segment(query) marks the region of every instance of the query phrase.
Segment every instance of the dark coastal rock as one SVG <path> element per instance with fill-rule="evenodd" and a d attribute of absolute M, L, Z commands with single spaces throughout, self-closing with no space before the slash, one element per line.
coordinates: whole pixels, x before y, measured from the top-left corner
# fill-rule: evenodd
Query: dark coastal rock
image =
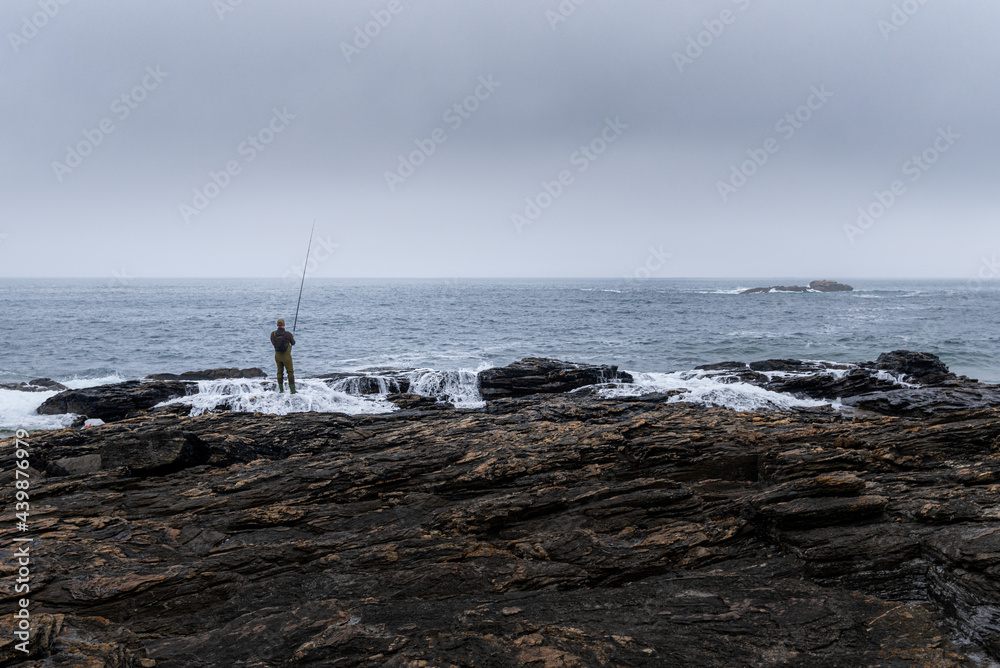
<path fill-rule="evenodd" d="M 77 457 L 69 457 L 56 460 L 49 463 L 46 469 L 46 473 L 50 476 L 65 476 L 95 473 L 101 470 L 102 466 L 102 459 L 100 454 L 90 454 Z"/>
<path fill-rule="evenodd" d="M 881 378 L 867 369 L 855 368 L 842 375 L 834 375 L 827 373 L 820 373 L 772 378 L 761 386 L 773 391 L 792 394 L 797 396 L 823 400 L 850 397 L 872 392 L 900 389 L 900 385 L 891 380 Z"/>
<path fill-rule="evenodd" d="M 812 372 L 822 372 L 828 370 L 829 367 L 823 363 L 812 361 L 792 359 L 771 359 L 767 360 L 752 362 L 748 365 L 751 370 L 762 372 L 793 372 L 797 373 Z"/>
<path fill-rule="evenodd" d="M 901 350 L 881 354 L 874 363 L 867 363 L 866 367 L 888 371 L 894 374 L 905 376 L 908 381 L 925 385 L 934 384 L 956 379 L 956 375 L 950 372 L 947 366 L 934 354 Z"/>
<path fill-rule="evenodd" d="M 258 368 L 241 369 L 233 368 L 221 368 L 201 371 L 190 371 L 179 374 L 164 373 L 160 374 L 153 374 L 145 377 L 149 380 L 170 381 L 196 381 L 230 379 L 247 379 L 262 378 L 268 376 L 265 372 Z"/>
<path fill-rule="evenodd" d="M 741 369 L 738 362 L 704 366 L 700 368 L 714 368 L 733 373 L 733 379 L 802 398 L 821 400 L 842 399 L 844 405 L 885 415 L 902 416 L 923 416 L 983 408 L 1000 405 L 1000 395 L 996 386 L 985 385 L 965 378 L 957 378 L 937 356 L 927 353 L 900 350 L 880 355 L 876 361 L 852 365 L 793 359 L 779 360 L 775 359 L 753 362 Z"/>
<path fill-rule="evenodd" d="M 64 385 L 48 378 L 39 378 L 27 382 L 17 383 L 4 383 L 0 384 L 0 389 L 2 389 L 31 392 L 60 391 L 69 389 Z"/>
<path fill-rule="evenodd" d="M 107 422 L 121 419 L 131 414 L 149 409 L 157 404 L 176 397 L 185 396 L 189 385 L 182 382 L 160 381 L 128 381 L 123 383 L 65 391 L 47 399 L 37 410 L 38 414 L 49 415 L 73 413 L 103 420 Z"/>
<path fill-rule="evenodd" d="M 189 666 L 526 667 L 765 665 L 963 667 L 1000 660 L 1000 539 L 996 517 L 1000 412 L 996 407 L 937 416 L 898 418 L 767 412 L 742 413 L 681 403 L 559 394 L 495 400 L 484 411 L 402 411 L 381 416 L 304 413 L 284 416 L 226 413 L 197 416 L 153 413 L 80 431 L 35 432 L 28 438 L 32 471 L 79 462 L 87 472 L 33 477 L 31 536 L 47 533 L 32 545 L 32 614 L 39 634 L 26 665 Z M 0 440 L 0 468 L 12 481 L 14 443 Z M 0 503 L 12 508 L 14 485 L 0 485 Z"/>
<path fill-rule="evenodd" d="M 454 408 L 454 404 L 438 401 L 436 398 L 414 394 L 401 393 L 387 395 L 387 400 L 405 410 L 416 409 L 441 409 Z"/>
<path fill-rule="evenodd" d="M 900 389 L 901 385 L 891 380 L 879 378 L 876 370 L 856 367 L 852 365 L 793 359 L 770 359 L 748 363 L 732 362 L 698 366 L 697 370 L 716 371 L 720 373 L 718 380 L 722 382 L 744 382 L 777 392 L 790 394 L 797 397 L 821 400 L 828 400 L 885 390 Z"/>
<path fill-rule="evenodd" d="M 702 371 L 719 372 L 716 377 L 720 382 L 727 383 L 732 383 L 743 382 L 758 385 L 762 385 L 768 381 L 767 376 L 751 369 L 746 363 L 738 362 L 724 362 L 697 366 L 695 370 Z"/>
<path fill-rule="evenodd" d="M 633 381 L 632 376 L 625 372 L 618 372 L 618 366 L 579 364 L 544 358 L 526 358 L 505 367 L 489 369 L 479 372 L 477 379 L 479 390 L 484 399 L 492 399 L 567 392 L 584 386 L 616 381 L 628 383 Z"/>
<path fill-rule="evenodd" d="M 976 410 L 1000 406 L 1000 387 L 972 382 L 955 381 L 930 387 L 908 388 L 862 394 L 844 399 L 843 404 L 849 406 L 885 415 L 915 417 L 921 417 L 952 412 Z"/>
<path fill-rule="evenodd" d="M 815 280 L 810 283 L 808 287 L 794 285 L 792 286 L 774 286 L 753 288 L 741 291 L 741 294 L 753 294 L 768 293 L 773 291 L 778 292 L 796 292 L 800 293 L 813 291 L 814 292 L 832 292 L 853 291 L 853 287 L 849 285 L 827 280 Z"/>
<path fill-rule="evenodd" d="M 101 617 L 83 617 L 58 614 L 43 614 L 32 617 L 26 653 L 14 648 L 21 641 L 13 636 L 13 630 L 18 626 L 12 613 L 0 618 L 0 666 L 59 666 L 117 668 L 134 668 L 155 666 L 155 661 L 145 658 L 145 652 L 141 642 L 121 626 Z M 50 657 L 60 657 L 55 664 Z"/>

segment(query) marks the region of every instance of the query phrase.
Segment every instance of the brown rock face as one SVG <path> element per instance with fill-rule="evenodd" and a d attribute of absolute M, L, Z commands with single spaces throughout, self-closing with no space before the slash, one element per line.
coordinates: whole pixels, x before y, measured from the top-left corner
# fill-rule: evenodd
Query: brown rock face
<path fill-rule="evenodd" d="M 1000 656 L 1000 541 L 995 500 L 1000 489 L 1000 411 L 995 407 L 916 418 L 845 418 L 833 412 L 744 413 L 652 400 L 552 395 L 493 401 L 483 410 L 411 410 L 383 416 L 214 414 L 192 418 L 164 412 L 83 430 L 31 434 L 31 516 L 29 533 L 17 533 L 11 521 L 0 528 L 8 545 L 14 535 L 33 537 L 31 599 L 39 637 L 29 661 L 2 646 L 4 665 L 211 666 L 780 666 L 966 666 Z M 0 487 L 3 507 L 13 509 L 13 442 L 0 442 L 7 482 Z M 13 577 L 6 577 L 7 609 L 12 612 Z M 60 467 L 58 478 L 41 476 L 51 464 Z"/>

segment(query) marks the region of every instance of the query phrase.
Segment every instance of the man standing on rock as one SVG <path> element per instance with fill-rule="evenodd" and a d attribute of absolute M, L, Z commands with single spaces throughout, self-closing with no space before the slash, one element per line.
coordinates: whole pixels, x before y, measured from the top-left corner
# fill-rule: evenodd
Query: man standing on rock
<path fill-rule="evenodd" d="M 296 344 L 293 333 L 285 331 L 285 323 L 284 319 L 277 319 L 277 329 L 271 333 L 270 339 L 275 351 L 275 361 L 277 365 L 277 378 L 279 393 L 283 393 L 284 389 L 283 382 L 283 372 L 287 369 L 290 393 L 296 394 L 291 348 Z"/>

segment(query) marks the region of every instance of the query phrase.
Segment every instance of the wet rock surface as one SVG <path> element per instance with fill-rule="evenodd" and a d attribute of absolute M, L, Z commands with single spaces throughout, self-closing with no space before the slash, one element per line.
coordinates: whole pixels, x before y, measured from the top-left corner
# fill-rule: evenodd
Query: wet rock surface
<path fill-rule="evenodd" d="M 484 399 L 491 399 L 526 396 L 536 394 L 564 393 L 586 386 L 615 381 L 628 383 L 633 381 L 632 376 L 625 372 L 620 372 L 617 366 L 581 364 L 543 358 L 526 358 L 507 366 L 489 369 L 479 372 L 477 379 L 479 390 Z"/>
<path fill-rule="evenodd" d="M 351 394 L 362 395 L 368 395 L 394 393 L 407 393 L 410 388 L 410 381 L 406 374 L 409 370 L 379 369 L 354 373 L 346 372 L 336 372 L 319 375 L 315 377 L 322 379 L 333 388 L 340 389 Z"/>
<path fill-rule="evenodd" d="M 212 666 L 581 666 L 973 666 L 1000 657 L 1000 411 L 995 406 L 915 417 L 846 417 L 826 408 L 807 413 L 740 413 L 647 397 L 608 399 L 571 393 L 495 400 L 478 410 L 411 409 L 380 416 L 151 413 L 88 429 L 33 433 L 29 439 L 32 516 L 28 535 L 0 524 L 2 536 L 33 535 L 32 609 L 40 634 L 29 660 L 0 645 L 1 665 Z M 2 441 L 4 507 L 12 507 L 13 441 Z M 6 607 L 13 611 L 13 577 L 2 579 Z"/>
<path fill-rule="evenodd" d="M 802 398 L 831 401 L 838 400 L 845 406 L 883 415 L 902 416 L 925 416 L 1000 406 L 1000 387 L 957 376 L 934 354 L 899 350 L 880 355 L 876 361 L 848 364 L 809 360 L 773 359 L 748 363 L 730 362 L 699 366 L 698 370 L 718 374 L 721 382 L 742 382 Z"/>
<path fill-rule="evenodd" d="M 67 390 L 68 388 L 64 385 L 48 378 L 43 378 L 19 383 L 4 383 L 0 384 L 0 389 L 30 392 L 42 392 Z"/>
<path fill-rule="evenodd" d="M 170 399 L 186 395 L 191 387 L 190 383 L 171 381 L 134 381 L 73 390 L 67 390 L 47 399 L 37 410 L 38 414 L 50 415 L 72 413 L 91 418 L 107 421 L 118 420 L 145 410 Z"/>

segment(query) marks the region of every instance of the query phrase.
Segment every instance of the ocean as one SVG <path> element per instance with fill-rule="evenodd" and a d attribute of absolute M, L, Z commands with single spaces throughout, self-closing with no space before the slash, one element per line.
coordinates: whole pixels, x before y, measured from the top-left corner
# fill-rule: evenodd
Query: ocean
<path fill-rule="evenodd" d="M 392 409 L 379 397 L 358 397 L 308 378 L 316 374 L 381 367 L 410 368 L 417 387 L 467 406 L 480 405 L 475 388 L 475 371 L 529 357 L 549 357 L 578 362 L 613 364 L 636 374 L 640 383 L 660 389 L 697 384 L 689 371 L 704 363 L 784 358 L 855 362 L 875 359 L 880 353 L 901 348 L 938 354 L 954 372 L 992 383 L 1000 382 L 1000 281 L 977 283 L 959 280 L 846 280 L 855 292 L 737 294 L 746 287 L 808 283 L 808 279 L 428 279 L 424 280 L 307 278 L 296 330 L 295 367 L 303 391 L 297 398 L 272 396 L 260 381 L 201 385 L 205 409 L 213 405 L 207 396 L 221 393 L 240 396 L 233 408 L 277 413 L 311 409 L 369 413 Z M 274 376 L 273 352 L 268 338 L 279 316 L 292 324 L 299 284 L 291 279 L 1 279 L 0 310 L 9 334 L 8 353 L 0 364 L 0 382 L 18 382 L 46 376 L 75 388 L 143 377 L 149 374 L 226 367 L 259 367 Z M 36 416 L 33 410 L 50 394 L 0 390 L 0 429 L 62 427 L 65 418 Z M 713 402 L 738 408 L 781 407 L 773 398 L 742 396 Z M 704 388 L 710 404 L 721 388 Z M 199 401 L 187 398 L 197 412 Z"/>

